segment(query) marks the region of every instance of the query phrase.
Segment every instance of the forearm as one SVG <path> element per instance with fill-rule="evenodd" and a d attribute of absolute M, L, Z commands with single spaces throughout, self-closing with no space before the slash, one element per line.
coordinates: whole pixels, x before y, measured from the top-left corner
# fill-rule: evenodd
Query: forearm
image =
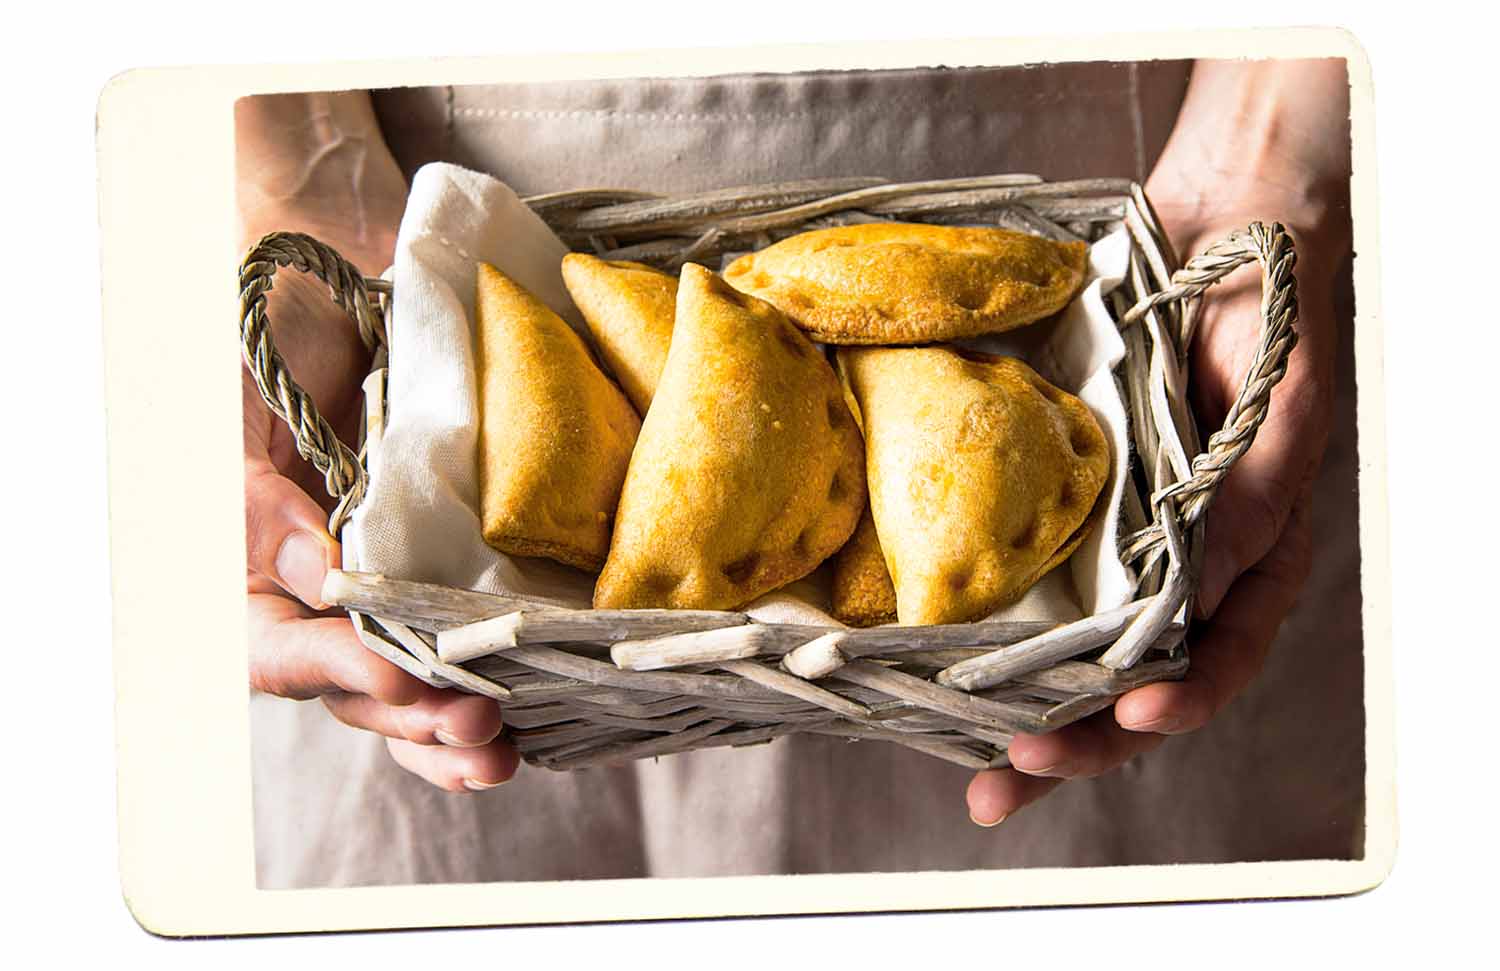
<path fill-rule="evenodd" d="M 1344 60 L 1200 61 L 1195 67 L 1178 121 L 1146 189 L 1179 245 L 1200 246 L 1213 240 L 1193 237 L 1219 232 L 1222 226 L 1247 218 L 1276 219 L 1288 224 L 1299 237 L 1318 246 L 1325 267 L 1342 259 L 1349 246 L 1348 184 L 1350 168 L 1348 79 Z"/>
<path fill-rule="evenodd" d="M 367 91 L 348 91 L 304 94 L 264 95 L 241 99 L 236 106 L 236 186 L 241 244 L 247 246 L 265 233 L 278 230 L 305 231 L 334 246 L 368 273 L 379 273 L 390 261 L 407 185 L 383 140 Z"/>

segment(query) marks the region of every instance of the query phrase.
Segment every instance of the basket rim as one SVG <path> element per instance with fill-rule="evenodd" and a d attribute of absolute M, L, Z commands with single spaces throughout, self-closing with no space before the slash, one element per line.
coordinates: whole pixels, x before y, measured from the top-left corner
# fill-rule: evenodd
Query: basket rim
<path fill-rule="evenodd" d="M 1137 598 L 1123 608 L 1040 629 L 1004 622 L 853 628 L 759 623 L 736 611 L 605 611 L 332 570 L 322 599 L 348 611 L 365 645 L 430 683 L 486 694 L 530 712 L 564 698 L 587 711 L 590 691 L 623 691 L 645 697 L 702 692 L 731 712 L 780 698 L 832 719 L 758 728 L 733 714 L 683 724 L 665 736 L 641 737 L 617 717 L 592 712 L 604 735 L 564 739 L 540 726 L 527 760 L 565 769 L 716 744 L 748 744 L 796 730 L 886 738 L 962 764 L 999 764 L 1009 731 L 1047 731 L 1107 706 L 1125 685 L 1180 676 L 1187 666 L 1185 636 L 1202 548 L 1204 511 L 1218 483 L 1252 441 L 1294 342 L 1296 309 L 1290 237 L 1279 224 L 1252 224 L 1180 268 L 1141 186 L 1127 178 L 1047 182 L 1034 175 L 1010 173 L 976 178 L 897 183 L 880 180 L 819 180 L 725 189 L 667 198 L 626 190 L 585 189 L 524 199 L 574 247 L 585 245 L 602 257 L 677 265 L 746 241 L 763 245 L 777 233 L 829 218 L 906 218 L 919 211 L 942 220 L 995 212 L 1037 234 L 1082 238 L 1102 226 L 1126 228 L 1131 246 L 1130 273 L 1121 287 L 1135 302 L 1113 307 L 1128 345 L 1127 410 L 1131 417 L 1134 473 L 1149 489 L 1135 497 L 1146 523 L 1120 540 L 1121 554 L 1141 564 Z M 357 453 L 337 441 L 274 351 L 263 296 L 277 266 L 290 266 L 325 279 L 336 302 L 350 310 L 375 355 L 361 437 L 383 426 L 386 324 L 393 290 L 389 281 L 365 277 L 324 244 L 300 234 L 272 234 L 256 244 L 242 266 L 242 336 L 248 365 L 270 407 L 295 429 L 300 453 L 324 471 L 330 493 L 341 498 L 330 527 L 335 534 L 364 494 L 368 440 Z M 1263 262 L 1265 332 L 1250 373 L 1224 427 L 1202 448 L 1186 400 L 1186 355 L 1201 293 L 1241 264 Z M 941 722 L 939 729 L 905 738 L 886 736 L 909 715 L 887 717 L 862 698 L 871 693 L 899 699 Z M 998 700 L 1009 689 L 1054 697 L 1048 706 Z M 917 656 L 943 665 L 923 678 L 897 670 Z M 503 677 L 519 662 L 542 675 L 535 679 Z M 954 718 L 980 752 L 950 737 Z M 1073 659 L 1099 651 L 1092 663 Z"/>

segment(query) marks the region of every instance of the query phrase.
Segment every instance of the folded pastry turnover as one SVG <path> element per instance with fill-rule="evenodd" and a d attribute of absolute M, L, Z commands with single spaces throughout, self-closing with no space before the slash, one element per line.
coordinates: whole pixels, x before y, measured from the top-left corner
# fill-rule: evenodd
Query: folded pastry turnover
<path fill-rule="evenodd" d="M 627 399 L 598 368 L 580 336 L 543 303 L 491 265 L 479 263 L 476 295 L 477 369 L 479 380 L 479 490 L 483 537 L 489 545 L 507 554 L 544 557 L 582 569 L 599 570 L 609 549 L 613 516 L 641 422 Z"/>
<path fill-rule="evenodd" d="M 670 345 L 678 287 L 678 278 L 639 263 L 603 260 L 583 253 L 569 253 L 562 262 L 562 274 L 569 293 L 585 319 L 604 362 L 641 415 L 647 412 Z"/>
<path fill-rule="evenodd" d="M 776 308 L 733 289 L 704 267 L 689 263 L 682 269 L 670 351 L 630 464 L 619 504 L 612 547 L 595 589 L 594 607 L 732 609 L 809 573 L 847 541 L 866 502 L 863 446 L 837 377 L 824 356 Z"/>
<path fill-rule="evenodd" d="M 824 343 L 861 345 L 929 343 L 1003 331 L 1033 322 L 1065 308 L 1083 282 L 1088 256 L 1088 244 L 1060 242 L 999 228 L 970 228 L 908 223 L 869 223 L 804 232 L 734 261 L 723 274 L 733 286 L 776 305 L 814 339 Z"/>
<path fill-rule="evenodd" d="M 831 609 L 834 617 L 850 626 L 868 627 L 897 621 L 896 595 L 875 528 L 871 512 L 867 506 L 852 536 L 835 558 L 832 585 Z"/>
<path fill-rule="evenodd" d="M 840 349 L 839 356 L 863 420 L 872 513 L 895 590 L 900 624 L 934 624 L 972 621 L 1011 603 L 1073 552 L 1093 524 L 1091 514 L 1110 474 L 1109 444 L 1095 417 L 1080 400 L 1046 382 L 1022 361 L 942 347 Z"/>

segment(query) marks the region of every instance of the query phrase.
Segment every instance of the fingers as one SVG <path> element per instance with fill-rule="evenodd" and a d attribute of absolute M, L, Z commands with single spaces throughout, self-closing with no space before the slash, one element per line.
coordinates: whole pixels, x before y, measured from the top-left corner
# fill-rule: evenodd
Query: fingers
<path fill-rule="evenodd" d="M 274 580 L 279 586 L 309 606 L 319 608 L 326 606 L 321 599 L 321 589 L 328 569 L 339 562 L 339 545 L 327 532 L 325 511 L 298 486 L 275 471 L 268 461 L 247 458 L 245 492 L 247 564 L 249 570 Z"/>
<path fill-rule="evenodd" d="M 1193 646 L 1191 666 L 1181 682 L 1160 682 L 1130 691 L 1117 700 L 1114 710 L 1116 723 L 1131 732 L 1178 734 L 1198 730 L 1245 688 L 1262 667 L 1282 622 L 1292 606 L 1311 566 L 1306 504 L 1299 501 L 1284 533 L 1269 555 L 1239 579 Z"/>
<path fill-rule="evenodd" d="M 996 769 L 979 772 L 971 781 L 966 793 L 970 819 L 978 825 L 988 827 L 997 825 L 1006 818 L 1026 805 L 1039 799 L 1061 784 L 1062 780 L 1029 776 L 1010 769 Z"/>
<path fill-rule="evenodd" d="M 519 754 L 506 740 L 500 739 L 478 748 L 460 748 L 426 745 L 399 739 L 387 739 L 387 746 L 392 757 L 402 767 L 430 783 L 450 792 L 472 792 L 492 788 L 510 780 L 519 766 Z"/>
<path fill-rule="evenodd" d="M 1121 727 L 1105 712 L 1044 735 L 1017 734 L 1008 748 L 1012 768 L 981 771 L 971 781 L 966 794 L 971 821 L 986 827 L 997 825 L 1015 812 L 1050 792 L 1065 780 L 1094 777 L 1117 768 L 1134 757 L 1155 748 L 1166 739 L 1162 735 L 1129 731 Z"/>
<path fill-rule="evenodd" d="M 1094 716 L 1045 735 L 1016 734 L 1007 752 L 1013 768 L 982 771 L 971 781 L 966 794 L 971 820 L 982 826 L 994 826 L 1024 806 L 1041 798 L 1066 779 L 1092 777 L 1114 769 L 1131 758 L 1157 746 L 1164 740 L 1161 736 L 1129 732 L 1116 725 L 1107 713 Z"/>
<path fill-rule="evenodd" d="M 1013 768 L 1027 774 L 1061 779 L 1088 778 L 1102 774 L 1155 747 L 1164 740 L 1162 736 L 1128 731 L 1120 727 L 1108 713 L 1102 713 L 1043 735 L 1016 735 L 1010 746 L 1009 755 Z"/>
<path fill-rule="evenodd" d="M 403 706 L 416 703 L 429 687 L 369 650 L 360 641 L 347 617 L 319 617 L 297 602 L 278 594 L 253 593 L 248 596 L 250 627 L 250 682 L 254 689 L 289 699 L 304 700 L 335 692 L 365 694 L 387 705 Z"/>
<path fill-rule="evenodd" d="M 502 725 L 499 708 L 492 699 L 435 688 L 409 675 L 363 646 L 346 617 L 320 617 L 303 605 L 277 593 L 252 593 L 249 597 L 252 688 L 298 701 L 321 697 L 331 713 L 346 725 L 386 736 L 388 748 L 398 764 L 435 785 L 454 792 L 476 791 L 498 785 L 514 775 L 520 755 L 500 734 Z"/>
<path fill-rule="evenodd" d="M 1161 745 L 1167 735 L 1190 732 L 1201 727 L 1248 684 L 1263 665 L 1269 647 L 1306 577 L 1311 561 L 1305 499 L 1294 506 L 1287 529 L 1268 555 L 1238 581 L 1194 647 L 1192 665 L 1183 682 L 1161 682 L 1128 692 L 1115 703 L 1113 716 L 1105 712 L 1045 735 L 1016 734 L 1008 751 L 1013 768 L 980 772 L 971 782 L 966 795 L 972 821 L 989 827 L 1051 791 L 1065 779 L 1095 777 Z"/>
<path fill-rule="evenodd" d="M 368 696 L 349 693 L 324 694 L 323 703 L 338 720 L 350 726 L 386 736 L 388 751 L 399 765 L 436 786 L 452 792 L 480 791 L 508 781 L 519 766 L 519 755 L 509 741 L 499 737 L 502 726 L 499 706 L 491 699 L 422 685 L 423 696 L 406 706 L 391 706 Z"/>
<path fill-rule="evenodd" d="M 476 748 L 492 742 L 500 733 L 502 724 L 499 706 L 492 699 L 424 686 L 425 692 L 416 702 L 403 706 L 391 706 L 364 694 L 336 693 L 322 696 L 324 704 L 337 719 L 350 726 L 423 745 L 444 745 L 456 748 Z"/>

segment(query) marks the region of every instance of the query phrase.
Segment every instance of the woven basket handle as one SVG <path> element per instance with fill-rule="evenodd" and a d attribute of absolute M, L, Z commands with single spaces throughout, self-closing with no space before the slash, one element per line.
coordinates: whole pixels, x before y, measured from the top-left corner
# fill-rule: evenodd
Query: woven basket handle
<path fill-rule="evenodd" d="M 252 247 L 240 267 L 241 340 L 244 359 L 266 404 L 291 428 L 299 454 L 323 473 L 328 494 L 339 501 L 330 519 L 329 532 L 336 537 L 349 514 L 363 499 L 367 478 L 359 455 L 339 440 L 333 428 L 319 414 L 308 393 L 293 380 L 274 344 L 266 311 L 266 293 L 273 288 L 273 276 L 279 267 L 290 266 L 301 272 L 310 273 L 328 285 L 332 301 L 354 319 L 362 342 L 372 353 L 385 342 L 384 312 L 375 295 L 390 293 L 388 281 L 365 278 L 360 271 L 331 248 L 304 234 L 277 232 L 264 237 Z"/>
<path fill-rule="evenodd" d="M 1135 323 L 1153 308 L 1164 303 L 1192 299 L 1242 265 L 1258 260 L 1262 265 L 1261 333 L 1255 354 L 1236 399 L 1228 411 L 1222 428 L 1211 436 L 1204 451 L 1191 460 L 1192 475 L 1161 490 L 1153 497 L 1153 507 L 1170 498 L 1176 502 L 1186 528 L 1201 518 L 1221 481 L 1251 445 L 1267 414 L 1271 392 L 1286 373 L 1287 360 L 1298 339 L 1294 328 L 1298 317 L 1297 286 L 1293 271 L 1297 257 L 1291 237 L 1283 225 L 1255 223 L 1215 244 L 1174 273 L 1167 289 L 1141 299 L 1121 320 L 1122 327 Z M 1159 523 L 1153 530 L 1155 542 L 1161 540 Z M 1187 353 L 1185 336 L 1182 354 Z"/>

